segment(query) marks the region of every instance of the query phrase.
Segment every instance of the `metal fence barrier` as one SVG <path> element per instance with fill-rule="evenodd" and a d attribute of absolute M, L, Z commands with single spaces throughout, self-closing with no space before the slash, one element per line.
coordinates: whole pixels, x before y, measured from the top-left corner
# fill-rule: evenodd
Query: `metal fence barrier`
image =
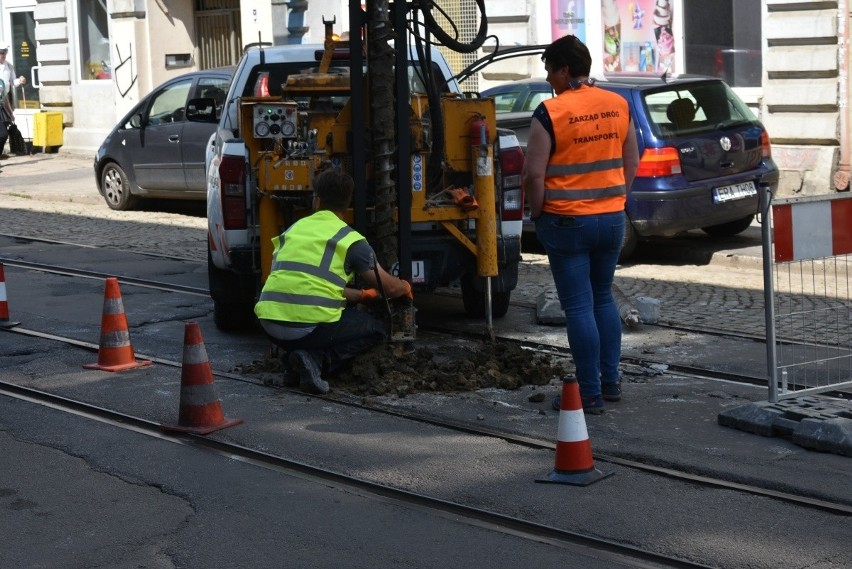
<path fill-rule="evenodd" d="M 773 200 L 769 186 L 761 187 L 762 234 L 769 402 L 774 403 L 783 398 L 833 390 L 852 385 L 852 268 L 852 197 L 819 196 Z"/>

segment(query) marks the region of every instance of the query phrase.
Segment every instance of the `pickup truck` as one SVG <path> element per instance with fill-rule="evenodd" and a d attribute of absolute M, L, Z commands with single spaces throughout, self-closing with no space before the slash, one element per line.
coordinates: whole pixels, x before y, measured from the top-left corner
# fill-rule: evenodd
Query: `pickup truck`
<path fill-rule="evenodd" d="M 216 131 L 211 137 L 206 154 L 209 288 L 214 305 L 214 319 L 218 329 L 231 330 L 248 326 L 254 317 L 252 309 L 261 287 L 260 219 L 257 209 L 258 179 L 245 138 L 254 134 L 239 132 L 240 105 L 242 100 L 281 96 L 281 87 L 292 74 L 316 68 L 323 52 L 323 45 L 286 45 L 270 47 L 248 47 L 237 66 Z M 494 144 L 497 250 L 498 276 L 490 278 L 492 316 L 499 317 L 506 314 L 511 293 L 517 284 L 521 244 L 523 201 L 521 182 L 524 154 L 513 131 L 498 129 Z M 439 223 L 411 223 L 412 280 L 416 292 L 428 292 L 456 281 L 460 282 L 466 312 L 473 316 L 485 314 L 486 280 L 477 273 L 476 257 Z M 445 60 L 438 50 L 432 49 L 432 68 L 441 76 L 444 92 L 464 97 Z M 423 88 L 419 73 L 413 71 L 409 74 L 412 93 Z M 473 236 L 474 221 L 470 219 L 463 231 Z M 202 109 L 205 103 L 200 99 L 190 103 L 188 107 Z M 197 116 L 189 120 L 205 120 L 204 116 Z"/>

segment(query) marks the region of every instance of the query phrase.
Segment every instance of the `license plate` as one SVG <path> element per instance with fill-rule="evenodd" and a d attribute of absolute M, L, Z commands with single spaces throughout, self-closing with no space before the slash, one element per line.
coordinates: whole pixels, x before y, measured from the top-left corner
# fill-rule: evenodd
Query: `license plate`
<path fill-rule="evenodd" d="M 746 198 L 757 195 L 756 187 L 752 181 L 720 187 L 713 189 L 713 195 L 714 203 L 721 203 Z"/>
<path fill-rule="evenodd" d="M 412 275 L 411 279 L 412 283 L 426 283 L 425 266 L 424 261 L 420 260 L 412 260 Z M 399 264 L 395 263 L 389 272 L 395 276 L 399 277 Z"/>

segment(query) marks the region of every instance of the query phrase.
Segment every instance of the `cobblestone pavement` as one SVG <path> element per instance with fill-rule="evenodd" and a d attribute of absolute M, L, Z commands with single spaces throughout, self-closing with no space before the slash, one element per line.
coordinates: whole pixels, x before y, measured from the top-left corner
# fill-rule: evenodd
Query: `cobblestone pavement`
<path fill-rule="evenodd" d="M 202 262 L 206 259 L 206 220 L 203 216 L 155 211 L 116 212 L 109 209 L 97 193 L 90 158 L 38 155 L 34 157 L 16 157 L 3 161 L 0 173 L 0 232 L 25 237 L 40 238 L 170 256 Z M 759 248 L 744 254 L 715 254 L 707 264 L 682 264 L 639 263 L 619 267 L 615 282 L 629 300 L 644 295 L 659 299 L 662 323 L 697 331 L 720 331 L 764 338 L 765 327 L 763 273 Z M 534 304 L 541 293 L 552 290 L 552 281 L 546 256 L 525 252 L 519 275 L 520 286 L 513 294 L 513 301 Z M 780 297 L 777 303 L 808 304 L 809 313 L 838 308 L 838 301 L 825 295 L 793 294 Z M 849 326 L 833 328 L 832 341 L 848 347 L 850 342 Z M 838 284 L 841 307 L 849 307 L 849 282 L 841 278 Z M 800 341 L 799 330 L 790 327 L 779 332 L 779 337 Z"/>

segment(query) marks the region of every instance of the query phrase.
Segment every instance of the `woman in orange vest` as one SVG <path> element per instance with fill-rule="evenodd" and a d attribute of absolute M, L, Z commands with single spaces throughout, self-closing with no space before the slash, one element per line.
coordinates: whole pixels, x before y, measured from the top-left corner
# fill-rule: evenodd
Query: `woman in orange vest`
<path fill-rule="evenodd" d="M 596 414 L 603 412 L 604 401 L 618 401 L 621 397 L 621 382 L 618 367 L 621 350 L 621 322 L 611 289 L 624 234 L 626 218 L 624 212 L 627 192 L 635 175 L 639 160 L 636 135 L 627 102 L 619 95 L 595 87 L 590 79 L 591 57 L 587 47 L 576 36 L 568 35 L 555 41 L 545 49 L 543 57 L 548 80 L 557 96 L 543 102 L 533 114 L 525 164 L 524 187 L 537 237 L 546 250 L 562 308 L 566 313 L 567 333 L 585 412 Z"/>

